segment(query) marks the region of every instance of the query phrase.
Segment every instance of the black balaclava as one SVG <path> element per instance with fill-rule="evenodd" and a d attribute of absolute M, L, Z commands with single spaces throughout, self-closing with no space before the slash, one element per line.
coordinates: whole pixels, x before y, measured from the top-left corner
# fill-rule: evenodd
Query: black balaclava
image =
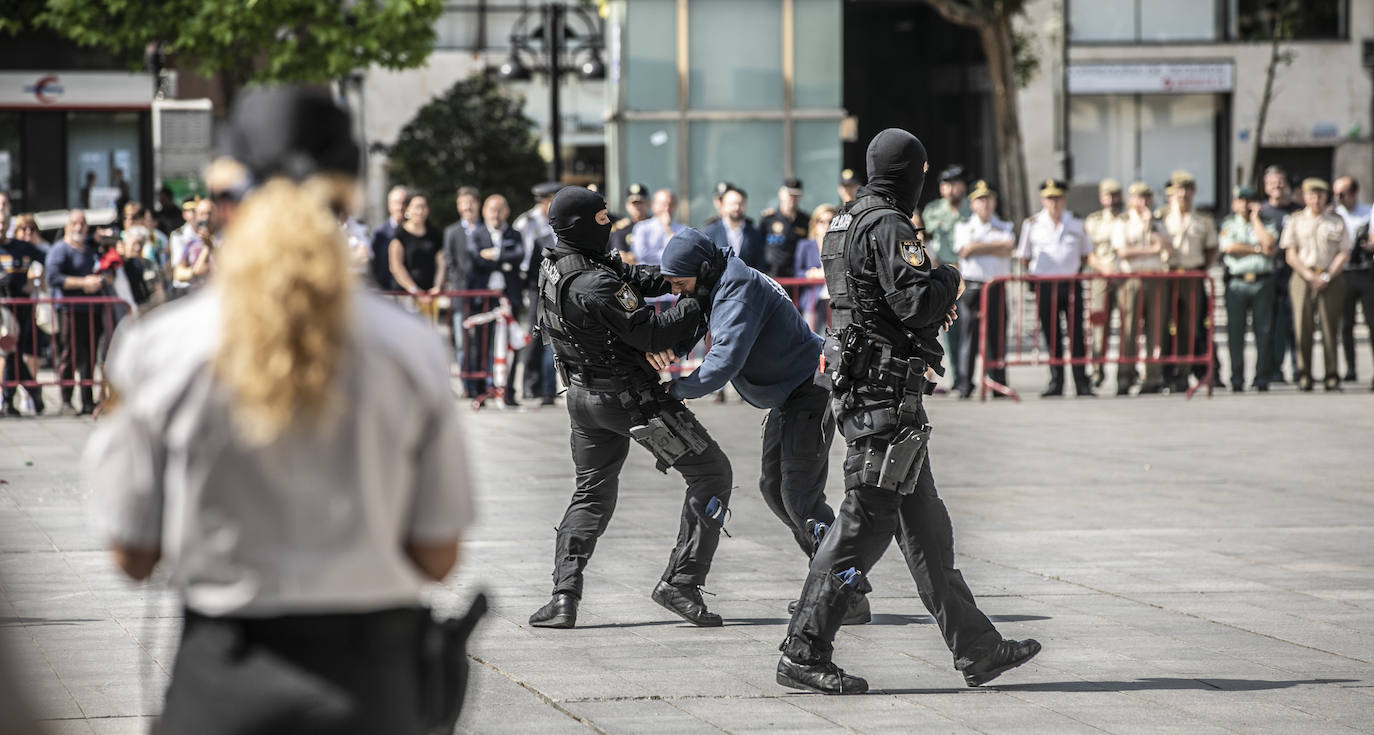
<path fill-rule="evenodd" d="M 336 173 L 357 176 L 361 161 L 360 149 L 353 137 L 350 115 L 325 92 L 313 88 L 285 85 L 247 91 L 236 101 L 222 145 L 226 153 L 247 169 L 254 182 L 261 183 L 274 176 L 285 176 L 299 181 L 313 174 Z"/>
<path fill-rule="evenodd" d="M 923 187 L 927 157 L 923 144 L 912 133 L 896 128 L 882 130 L 870 143 L 866 153 L 868 180 L 866 188 L 869 192 L 888 199 L 909 217 L 914 212 Z"/>
<path fill-rule="evenodd" d="M 548 211 L 549 224 L 555 233 L 559 244 L 593 256 L 602 257 L 608 255 L 611 222 L 608 215 L 603 215 L 598 222 L 597 214 L 607 209 L 607 204 L 600 194 L 579 186 L 566 186 L 554 196 Z"/>

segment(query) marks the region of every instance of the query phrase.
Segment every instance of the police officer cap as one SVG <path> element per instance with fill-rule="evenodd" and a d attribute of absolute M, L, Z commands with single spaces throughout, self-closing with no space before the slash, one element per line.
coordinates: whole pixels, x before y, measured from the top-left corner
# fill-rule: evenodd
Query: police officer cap
<path fill-rule="evenodd" d="M 550 198 L 557 194 L 563 187 L 563 183 L 551 181 L 542 183 L 535 185 L 532 189 L 532 194 L 538 200 Z"/>
<path fill-rule="evenodd" d="M 1067 184 L 1062 180 L 1050 178 L 1043 181 L 1041 185 L 1040 192 L 1040 197 L 1058 197 L 1067 195 Z"/>
<path fill-rule="evenodd" d="M 1147 197 L 1153 195 L 1153 191 L 1149 184 L 1143 181 L 1135 181 L 1128 188 L 1128 195 L 1135 197 Z"/>
<path fill-rule="evenodd" d="M 300 181 L 311 175 L 333 173 L 356 176 L 360 166 L 360 148 L 353 139 L 350 115 L 323 91 L 306 87 L 285 85 L 243 92 L 234 106 L 223 142 L 224 152 L 244 166 L 254 181 L 261 182 L 277 175 Z"/>
<path fill-rule="evenodd" d="M 977 180 L 972 189 L 968 194 L 968 199 L 971 201 L 986 197 L 996 196 L 996 192 L 989 186 L 985 180 Z"/>
<path fill-rule="evenodd" d="M 1196 182 L 1194 175 L 1188 171 L 1179 169 L 1172 172 L 1169 182 L 1169 187 L 1184 187 L 1195 188 Z"/>
<path fill-rule="evenodd" d="M 965 181 L 965 175 L 964 170 L 961 165 L 955 164 L 947 167 L 940 173 L 939 180 L 941 183 L 953 181 Z"/>
<path fill-rule="evenodd" d="M 1310 177 L 1302 181 L 1301 187 L 1303 192 L 1316 191 L 1329 192 L 1330 188 L 1327 182 L 1323 179 L 1316 177 Z"/>
<path fill-rule="evenodd" d="M 648 190 L 646 185 L 635 183 L 628 186 L 626 190 L 626 202 L 646 201 L 648 198 Z"/>
<path fill-rule="evenodd" d="M 1260 201 L 1261 198 L 1257 190 L 1250 186 L 1246 185 L 1240 185 L 1233 188 L 1233 198 L 1242 199 L 1253 202 Z"/>
<path fill-rule="evenodd" d="M 1119 181 L 1111 178 L 1105 178 L 1100 181 L 1098 188 L 1099 194 L 1118 194 L 1122 192 L 1122 187 Z"/>
<path fill-rule="evenodd" d="M 782 186 L 792 194 L 799 195 L 803 193 L 803 183 L 799 178 L 789 177 L 783 180 Z"/>
<path fill-rule="evenodd" d="M 856 177 L 854 171 L 851 169 L 847 168 L 842 170 L 840 177 L 840 186 L 858 186 L 860 183 Z"/>

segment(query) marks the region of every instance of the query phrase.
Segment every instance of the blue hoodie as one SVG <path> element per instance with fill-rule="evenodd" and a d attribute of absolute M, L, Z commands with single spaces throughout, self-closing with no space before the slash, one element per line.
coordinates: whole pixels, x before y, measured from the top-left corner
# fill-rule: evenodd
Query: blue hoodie
<path fill-rule="evenodd" d="M 710 293 L 711 305 L 708 322 L 712 343 L 703 364 L 691 374 L 672 384 L 671 394 L 678 399 L 702 397 L 731 382 L 746 401 L 759 408 L 777 408 L 801 384 L 812 379 L 817 369 L 823 340 L 810 329 L 782 286 L 728 252 L 725 269 Z M 697 230 L 687 228 L 672 237 L 662 255 L 661 273 L 666 276 L 696 276 L 702 263 L 715 254 L 716 245 Z"/>

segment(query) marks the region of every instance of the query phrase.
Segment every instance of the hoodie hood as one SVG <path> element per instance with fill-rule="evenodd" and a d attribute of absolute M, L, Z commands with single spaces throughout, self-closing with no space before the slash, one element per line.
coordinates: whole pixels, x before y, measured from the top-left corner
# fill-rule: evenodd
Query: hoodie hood
<path fill-rule="evenodd" d="M 720 279 L 733 251 L 719 248 L 712 240 L 693 228 L 684 228 L 670 238 L 661 256 L 660 275 L 667 277 L 697 278 L 696 293 L 701 294 L 709 293 Z"/>
<path fill-rule="evenodd" d="M 866 158 L 868 181 L 866 188 L 870 193 L 889 199 L 902 211 L 909 216 L 914 212 L 921 194 L 926 171 L 927 153 L 922 143 L 912 133 L 896 128 L 889 128 L 876 135 L 867 147 Z"/>
<path fill-rule="evenodd" d="M 608 214 L 597 215 L 607 210 L 607 204 L 600 194 L 579 186 L 566 186 L 555 195 L 548 212 L 548 221 L 556 236 L 558 243 L 587 254 L 598 256 L 607 256 L 611 224 Z"/>

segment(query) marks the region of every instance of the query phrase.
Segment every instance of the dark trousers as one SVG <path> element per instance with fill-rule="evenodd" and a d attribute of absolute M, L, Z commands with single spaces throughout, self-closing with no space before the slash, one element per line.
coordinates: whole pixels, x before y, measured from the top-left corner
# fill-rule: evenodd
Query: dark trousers
<path fill-rule="evenodd" d="M 60 389 L 63 404 L 71 404 L 74 385 L 64 383 L 74 380 L 79 371 L 83 383 L 80 388 L 83 411 L 94 407 L 94 369 L 96 352 L 103 333 L 103 314 L 98 310 L 79 308 L 73 308 L 62 311 L 61 334 L 59 354 L 59 379 L 64 382 Z"/>
<path fill-rule="evenodd" d="M 427 611 L 416 608 L 352 614 L 298 615 L 264 619 L 207 617 L 188 612 L 160 724 L 153 729 L 156 733 L 205 735 L 334 733 L 345 734 L 395 733 L 420 735 L 424 730 L 421 708 L 421 645 Z"/>
<path fill-rule="evenodd" d="M 1268 274 L 1261 274 L 1255 280 L 1247 282 L 1243 276 L 1233 276 L 1226 288 L 1227 334 L 1231 371 L 1231 383 L 1233 387 L 1243 387 L 1245 383 L 1244 351 L 1247 326 L 1247 316 L 1252 323 L 1257 353 L 1254 383 L 1258 386 L 1268 384 L 1273 371 L 1271 351 L 1264 348 L 1269 344 L 1275 298 L 1273 281 Z"/>
<path fill-rule="evenodd" d="M 1179 279 L 1168 281 L 1169 304 L 1165 307 L 1171 330 L 1165 346 L 1167 354 L 1186 359 L 1201 359 L 1208 351 L 1207 323 L 1212 316 L 1212 301 L 1208 299 L 1206 289 L 1201 280 Z M 1163 373 L 1166 381 L 1186 387 L 1189 372 L 1200 380 L 1206 376 L 1207 364 L 1203 361 L 1189 364 L 1172 364 L 1164 366 Z"/>
<path fill-rule="evenodd" d="M 1050 353 L 1056 360 L 1064 356 L 1064 341 L 1067 334 L 1072 357 L 1076 359 L 1084 358 L 1086 354 L 1082 315 L 1083 307 L 1082 290 L 1077 282 L 1037 282 L 1036 287 L 1039 322 Z M 1082 387 L 1087 385 L 1086 364 L 1074 364 L 1072 368 L 1075 384 Z M 1051 385 L 1063 386 L 1063 366 L 1051 365 Z"/>
<path fill-rule="evenodd" d="M 614 511 L 618 496 L 619 474 L 629 451 L 632 417 L 614 393 L 590 391 L 574 383 L 566 395 L 571 424 L 571 450 L 576 472 L 576 489 L 557 531 L 553 594 L 566 593 L 581 597 L 584 569 Z M 709 438 L 707 451 L 682 457 L 673 466 L 687 482 L 678 537 L 662 579 L 673 585 L 704 585 L 719 540 L 720 526 L 704 517 L 705 509 L 713 497 L 728 508 L 733 474 L 727 457 L 714 440 Z"/>
<path fill-rule="evenodd" d="M 1342 272 L 1345 289 L 1341 335 L 1347 375 L 1356 376 L 1356 358 L 1355 341 L 1356 313 L 1357 305 L 1363 312 L 1365 324 L 1370 331 L 1371 352 L 1374 352 L 1374 322 L 1371 318 L 1374 314 L 1374 270 L 1367 269 L 1355 270 L 1346 270 Z"/>
<path fill-rule="evenodd" d="M 984 350 L 989 359 L 1000 360 L 1004 357 L 1006 326 L 1005 284 L 1001 282 L 986 286 L 978 282 L 967 282 L 965 292 L 958 302 L 958 322 L 963 324 L 964 338 L 960 341 L 956 361 L 959 367 L 956 389 L 962 393 L 969 393 L 976 387 L 973 383 L 974 368 L 978 353 L 978 338 L 981 326 L 981 303 L 983 290 L 987 291 L 988 309 L 989 315 Z M 1005 368 L 988 369 L 984 366 L 988 377 L 999 383 L 1006 385 Z"/>
<path fill-rule="evenodd" d="M 1272 380 L 1282 376 L 1282 370 L 1285 354 L 1289 357 L 1290 367 L 1295 376 L 1298 370 L 1293 315 L 1293 305 L 1290 297 L 1289 286 L 1292 273 L 1291 268 L 1281 268 L 1275 271 L 1275 308 L 1268 348 L 1271 353 L 1271 362 L 1273 373 Z"/>
<path fill-rule="evenodd" d="M 871 486 L 860 486 L 847 492 L 836 519 L 812 561 L 811 570 L 792 619 L 782 651 L 795 661 L 812 664 L 832 660 L 833 642 L 843 616 L 840 606 L 827 610 L 825 589 L 839 572 L 854 568 L 866 576 L 888 547 L 895 534 L 923 603 L 936 621 L 958 668 L 963 669 L 989 654 L 1002 638 L 992 623 L 978 607 L 954 560 L 953 531 L 948 511 L 938 495 L 928 460 L 920 469 L 914 492 L 905 495 Z M 870 437 L 850 444 L 845 467 L 860 461 L 872 443 L 885 450 L 889 434 Z"/>
<path fill-rule="evenodd" d="M 824 490 L 828 473 L 828 456 L 836 427 L 829 409 L 829 392 L 808 379 L 791 393 L 782 406 L 770 410 L 763 424 L 761 473 L 759 483 L 761 493 L 770 510 L 786 525 L 805 554 L 811 556 L 816 544 L 805 528 L 808 518 L 829 526 L 834 522 L 834 512 L 826 502 Z"/>

